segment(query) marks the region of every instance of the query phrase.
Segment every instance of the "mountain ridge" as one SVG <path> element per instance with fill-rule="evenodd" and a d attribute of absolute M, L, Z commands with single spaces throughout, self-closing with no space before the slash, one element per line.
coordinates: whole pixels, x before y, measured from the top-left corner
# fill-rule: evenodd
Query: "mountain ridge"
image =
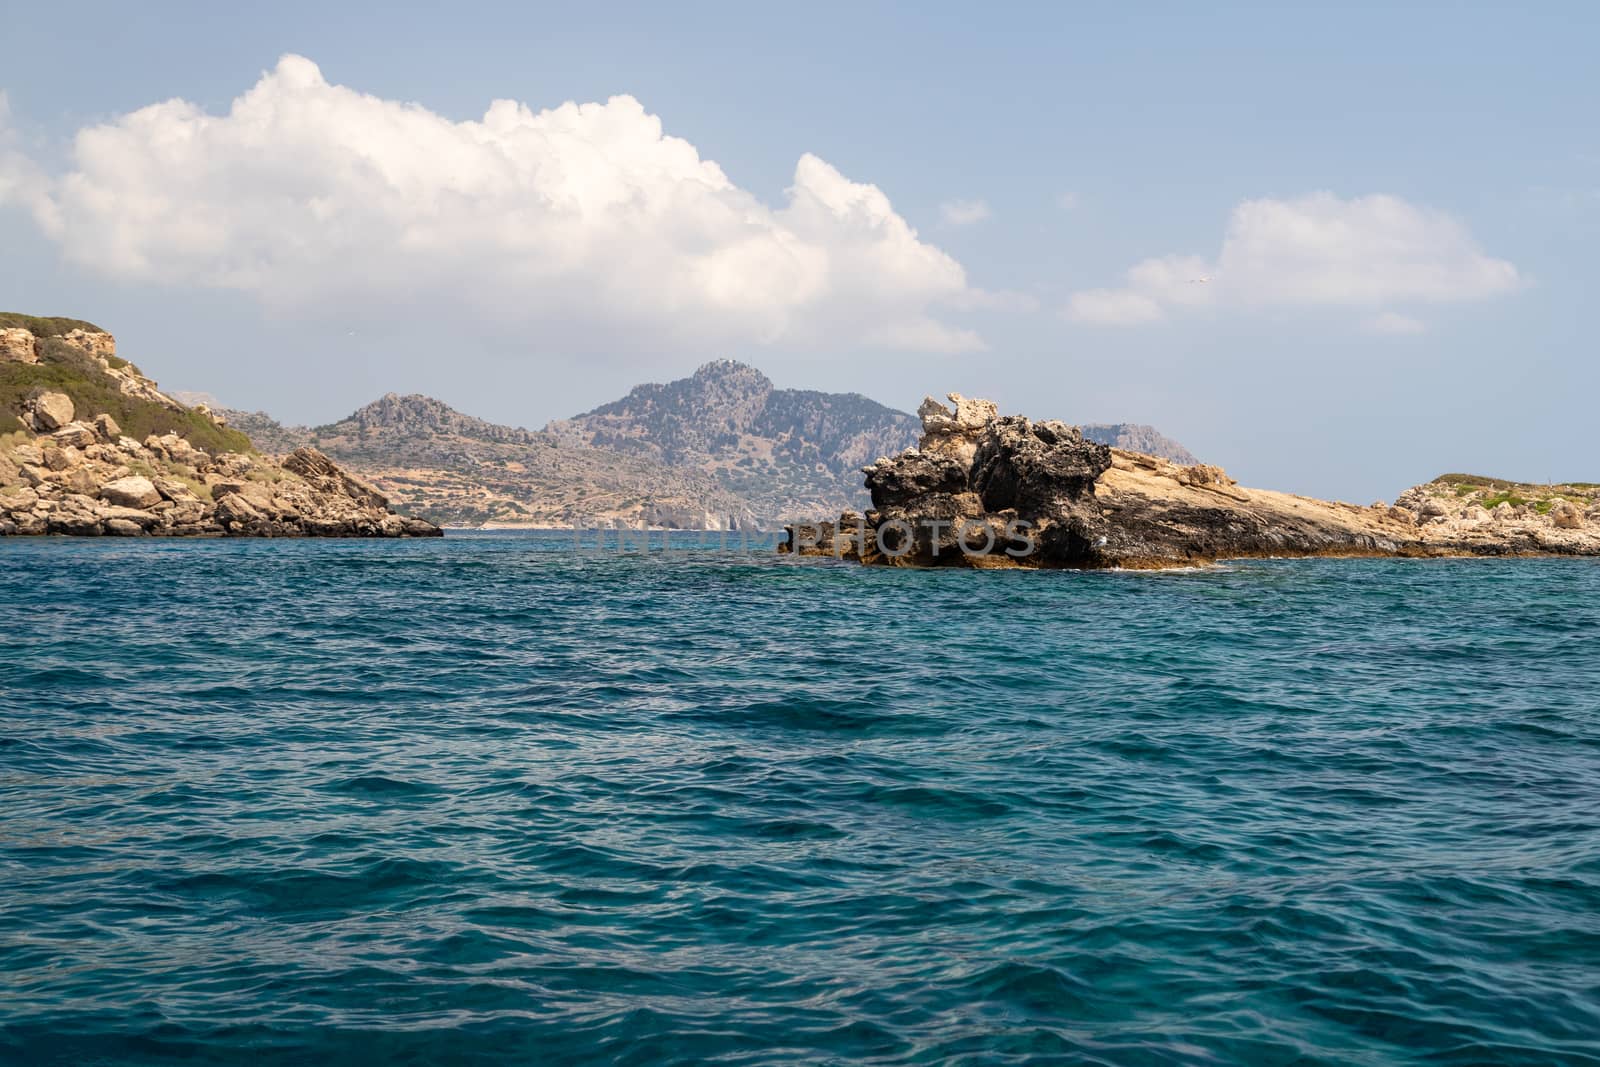
<path fill-rule="evenodd" d="M 779 388 L 759 369 L 736 360 L 708 361 L 686 378 L 637 385 L 616 400 L 536 430 L 488 422 L 423 394 L 387 393 L 335 422 L 314 427 L 285 426 L 265 413 L 223 409 L 227 421 L 268 451 L 283 452 L 312 445 L 374 481 L 398 500 L 441 522 L 477 525 L 608 526 L 729 529 L 774 528 L 796 517 L 866 506 L 861 468 L 918 445 L 920 420 L 859 394 Z M 1186 464 L 1195 460 L 1182 446 L 1139 423 L 1086 425 L 1085 436 Z"/>

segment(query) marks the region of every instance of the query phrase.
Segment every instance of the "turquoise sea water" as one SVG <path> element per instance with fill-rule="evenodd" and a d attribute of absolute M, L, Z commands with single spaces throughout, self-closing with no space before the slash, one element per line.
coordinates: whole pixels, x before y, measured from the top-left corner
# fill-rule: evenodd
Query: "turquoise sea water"
<path fill-rule="evenodd" d="M 0 683 L 0 1054 L 3 1062 L 313 1062 L 1176 1064 L 1600 1063 L 1600 565 L 1576 561 L 1265 561 L 1169 575 L 889 571 L 731 550 L 575 550 L 568 535 L 505 535 L 413 543 L 31 540 L 0 541 L 0 599 L 7 625 Z"/>

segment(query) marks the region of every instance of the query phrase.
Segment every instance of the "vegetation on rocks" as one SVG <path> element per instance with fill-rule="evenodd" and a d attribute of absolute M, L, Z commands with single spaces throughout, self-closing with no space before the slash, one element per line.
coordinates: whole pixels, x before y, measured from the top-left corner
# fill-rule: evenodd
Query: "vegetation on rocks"
<path fill-rule="evenodd" d="M 105 333 L 100 327 L 83 320 L 60 317 L 46 317 L 8 312 L 0 312 L 0 329 L 13 328 L 26 329 L 39 338 L 62 336 L 74 331 L 81 330 L 91 333 Z"/>
<path fill-rule="evenodd" d="M 8 315 L 0 331 L 0 455 L 0 535 L 151 536 L 317 536 L 366 537 L 435 536 L 441 531 L 430 523 L 394 514 L 381 494 L 342 471 L 321 454 L 302 448 L 278 464 L 253 452 L 249 438 L 203 407 L 190 407 L 165 394 L 115 352 L 115 339 L 81 321 Z"/>
<path fill-rule="evenodd" d="M 69 397 L 79 412 L 109 414 L 128 435 L 140 440 L 149 435 L 176 434 L 206 452 L 247 452 L 253 448 L 248 437 L 156 392 L 153 383 L 139 392 L 128 392 L 123 384 L 139 375 L 131 363 L 112 354 L 99 355 L 67 340 L 67 334 L 80 330 L 103 335 L 98 328 L 82 320 L 38 317 L 8 313 L 0 315 L 0 328 L 26 328 L 38 339 L 37 362 L 0 362 L 0 432 L 28 429 L 24 416 L 31 398 L 41 392 L 59 392 Z M 126 373 L 120 377 L 107 374 L 107 368 Z"/>

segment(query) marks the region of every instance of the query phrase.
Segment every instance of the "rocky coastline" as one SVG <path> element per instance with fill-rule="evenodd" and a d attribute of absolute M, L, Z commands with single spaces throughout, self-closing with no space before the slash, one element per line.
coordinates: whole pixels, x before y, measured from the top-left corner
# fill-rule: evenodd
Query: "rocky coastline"
<path fill-rule="evenodd" d="M 846 511 L 838 520 L 789 526 L 778 551 L 889 566 L 1161 569 L 1202 565 L 1233 558 L 1298 557 L 1600 556 L 1600 497 L 1593 486 L 1528 487 L 1456 475 L 1406 491 L 1394 504 L 1357 505 L 1241 487 L 1218 466 L 1189 465 L 1098 444 L 1064 422 L 999 415 L 994 403 L 951 394 L 949 407 L 930 397 L 919 409 L 924 431 L 917 447 L 863 468 L 873 507 L 864 516 Z"/>
<path fill-rule="evenodd" d="M 163 394 L 131 364 L 117 358 L 111 334 L 78 328 L 41 337 L 25 327 L 0 329 L 0 379 L 15 391 L 33 381 L 67 382 L 65 388 L 32 387 L 6 412 L 12 428 L 0 433 L 0 536 L 39 535 L 217 537 L 431 537 L 443 534 L 435 524 L 394 513 L 382 493 L 350 475 L 314 448 L 299 448 L 279 460 L 248 450 L 248 438 L 226 431 L 226 421 L 201 406 L 190 408 Z M 171 424 L 179 428 L 136 438 L 125 433 L 114 414 L 85 403 L 83 397 L 99 397 L 146 422 Z M 184 428 L 211 447 L 202 447 L 178 431 Z M 216 446 L 216 442 L 243 444 L 243 452 Z"/>

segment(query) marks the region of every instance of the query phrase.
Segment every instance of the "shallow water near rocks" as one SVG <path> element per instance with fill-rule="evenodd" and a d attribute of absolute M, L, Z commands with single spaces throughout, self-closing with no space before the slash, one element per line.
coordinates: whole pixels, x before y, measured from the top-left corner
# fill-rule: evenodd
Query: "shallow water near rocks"
<path fill-rule="evenodd" d="M 621 552 L 553 533 L 408 542 L 16 540 L 0 544 L 0 597 L 8 622 L 0 695 L 0 1060 L 23 1062 L 523 1061 L 546 1063 L 1600 1063 L 1600 564 L 1582 561 L 1260 561 L 1174 574 L 889 571 L 771 555 L 770 545 Z"/>

